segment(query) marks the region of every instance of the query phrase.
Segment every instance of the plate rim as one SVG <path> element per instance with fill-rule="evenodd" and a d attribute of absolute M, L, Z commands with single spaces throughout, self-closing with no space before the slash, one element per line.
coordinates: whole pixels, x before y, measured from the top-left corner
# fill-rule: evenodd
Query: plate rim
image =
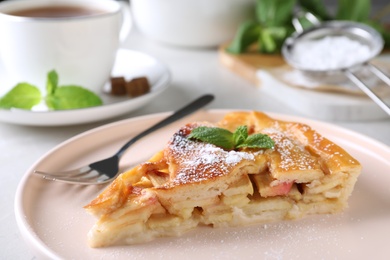
<path fill-rule="evenodd" d="M 31 172 L 36 168 L 34 167 L 46 159 L 49 155 L 65 146 L 69 143 L 73 142 L 88 135 L 121 125 L 131 124 L 138 121 L 154 119 L 158 120 L 171 115 L 174 111 L 170 111 L 166 112 L 162 112 L 144 115 L 120 120 L 93 128 L 78 134 L 58 144 L 45 153 L 26 170 L 19 182 L 15 193 L 14 206 L 14 213 L 18 229 L 27 245 L 35 253 L 39 252 L 43 256 L 52 259 L 62 258 L 37 236 L 32 228 L 27 221 L 23 204 L 23 193 L 31 176 Z M 277 119 L 290 121 L 301 122 L 305 124 L 314 125 L 315 128 L 335 129 L 330 131 L 348 135 L 353 139 L 358 138 L 365 143 L 369 142 L 374 147 L 390 155 L 390 147 L 372 138 L 365 135 L 343 127 L 330 123 L 292 115 L 263 111 L 268 115 Z M 239 111 L 254 111 L 249 109 L 203 109 L 208 114 L 222 116 L 228 112 Z M 380 155 L 381 159 L 386 159 L 381 153 Z"/>

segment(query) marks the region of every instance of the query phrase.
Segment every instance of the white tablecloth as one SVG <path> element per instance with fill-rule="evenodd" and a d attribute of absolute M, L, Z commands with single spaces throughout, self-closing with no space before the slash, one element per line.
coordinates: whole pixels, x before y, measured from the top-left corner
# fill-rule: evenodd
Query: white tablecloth
<path fill-rule="evenodd" d="M 219 63 L 217 49 L 188 49 L 165 46 L 145 38 L 134 30 L 123 47 L 150 54 L 168 65 L 173 77 L 170 88 L 155 100 L 145 107 L 137 111 L 118 118 L 96 123 L 75 126 L 55 127 L 38 127 L 24 126 L 0 123 L 0 190 L 1 194 L 0 199 L 1 212 L 0 217 L 0 259 L 34 259 L 33 255 L 19 233 L 14 216 L 14 199 L 17 186 L 25 171 L 37 160 L 50 149 L 71 137 L 92 128 L 121 119 L 158 112 L 175 110 L 204 93 L 212 93 L 216 95 L 216 100 L 207 108 L 248 109 L 253 109 L 300 116 L 289 107 L 262 92 L 260 88 L 254 86 L 228 70 Z M 390 145 L 390 119 L 380 121 L 348 122 L 330 122 L 335 124 L 371 137 L 385 144 Z"/>

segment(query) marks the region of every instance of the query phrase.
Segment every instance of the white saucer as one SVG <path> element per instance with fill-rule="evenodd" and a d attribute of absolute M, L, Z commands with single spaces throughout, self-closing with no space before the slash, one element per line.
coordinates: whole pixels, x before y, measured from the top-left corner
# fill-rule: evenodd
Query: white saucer
<path fill-rule="evenodd" d="M 0 110 L 0 122 L 4 122 L 24 125 L 47 126 L 53 126 L 70 125 L 88 123 L 107 119 L 125 114 L 135 110 L 147 104 L 153 99 L 163 92 L 169 85 L 171 76 L 167 66 L 156 59 L 146 54 L 134 51 L 124 49 L 120 49 L 117 54 L 116 61 L 113 69 L 112 76 L 123 76 L 128 79 L 143 76 L 147 77 L 151 85 L 151 91 L 144 95 L 135 98 L 121 97 L 117 97 L 106 94 L 101 95 L 104 105 L 90 108 L 55 111 L 33 111 L 17 109 L 5 110 Z M 7 81 L 4 78 L 0 77 L 0 85 Z M 109 87 L 108 82 L 104 88 Z"/>

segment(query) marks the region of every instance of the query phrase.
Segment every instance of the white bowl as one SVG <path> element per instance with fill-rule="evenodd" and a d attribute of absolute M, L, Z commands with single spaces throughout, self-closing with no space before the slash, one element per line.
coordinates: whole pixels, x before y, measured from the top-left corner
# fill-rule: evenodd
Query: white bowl
<path fill-rule="evenodd" d="M 183 47 L 213 47 L 231 40 L 234 36 L 240 24 L 244 21 L 253 17 L 254 11 L 255 1 L 251 0 L 148 0 L 131 0 L 132 11 L 135 23 L 140 31 L 150 38 L 160 42 Z"/>

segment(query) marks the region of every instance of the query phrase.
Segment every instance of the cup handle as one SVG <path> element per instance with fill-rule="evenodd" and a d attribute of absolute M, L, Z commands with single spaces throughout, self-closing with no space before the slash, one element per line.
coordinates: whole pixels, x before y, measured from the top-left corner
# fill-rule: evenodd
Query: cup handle
<path fill-rule="evenodd" d="M 131 30 L 133 24 L 130 10 L 130 6 L 128 2 L 123 1 L 119 1 L 117 2 L 121 5 L 122 23 L 120 30 L 119 39 L 122 44 L 127 38 Z"/>

